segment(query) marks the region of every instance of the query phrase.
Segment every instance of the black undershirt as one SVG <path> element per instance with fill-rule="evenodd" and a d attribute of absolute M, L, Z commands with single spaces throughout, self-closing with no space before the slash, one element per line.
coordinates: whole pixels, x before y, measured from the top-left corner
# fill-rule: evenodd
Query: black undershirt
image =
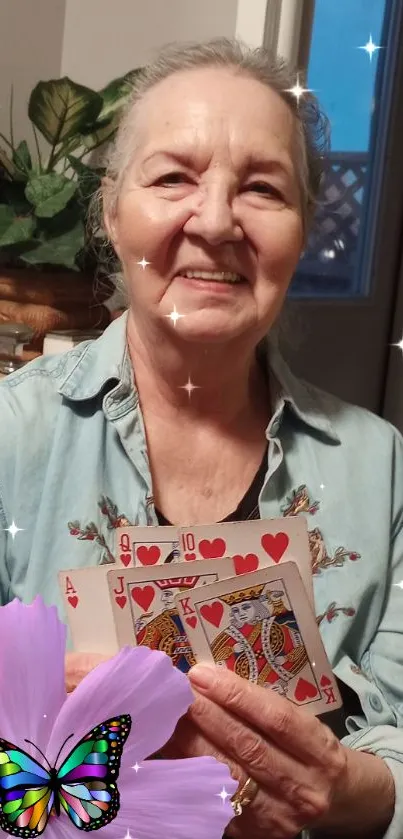
<path fill-rule="evenodd" d="M 227 522 L 244 521 L 254 519 L 259 519 L 260 517 L 258 502 L 259 497 L 264 481 L 267 470 L 267 447 L 266 448 L 260 466 L 249 488 L 235 510 L 218 523 Z M 159 525 L 169 526 L 172 523 L 156 508 L 156 513 Z"/>

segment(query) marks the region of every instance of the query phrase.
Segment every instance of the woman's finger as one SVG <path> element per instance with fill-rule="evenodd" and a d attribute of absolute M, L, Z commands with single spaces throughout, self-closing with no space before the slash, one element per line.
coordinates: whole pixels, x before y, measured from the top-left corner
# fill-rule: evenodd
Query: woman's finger
<path fill-rule="evenodd" d="M 329 787 L 332 774 L 332 767 L 328 768 L 326 778 L 321 765 L 307 766 L 281 749 L 274 743 L 266 741 L 256 730 L 246 725 L 238 718 L 205 697 L 198 696 L 188 711 L 188 717 L 207 739 L 213 742 L 218 752 L 227 756 L 226 761 L 230 760 L 232 765 L 240 765 L 247 777 L 251 776 L 272 796 L 294 803 L 295 807 L 305 813 L 307 817 L 316 817 L 325 809 L 327 802 L 325 790 Z"/>
<path fill-rule="evenodd" d="M 328 761 L 338 750 L 340 744 L 329 728 L 303 709 L 295 707 L 290 701 L 270 690 L 265 690 L 236 675 L 226 668 L 219 668 L 197 663 L 189 672 L 190 681 L 197 691 L 251 725 L 271 742 L 276 743 L 281 749 L 296 757 L 304 763 L 322 765 L 324 760 Z"/>

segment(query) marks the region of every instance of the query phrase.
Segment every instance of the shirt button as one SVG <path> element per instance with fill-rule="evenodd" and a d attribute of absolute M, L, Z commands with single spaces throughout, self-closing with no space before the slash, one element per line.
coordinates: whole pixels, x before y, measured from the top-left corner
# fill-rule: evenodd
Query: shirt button
<path fill-rule="evenodd" d="M 373 710 L 380 712 L 383 710 L 383 706 L 381 701 L 379 697 L 375 694 L 370 693 L 369 698 L 369 703 Z"/>

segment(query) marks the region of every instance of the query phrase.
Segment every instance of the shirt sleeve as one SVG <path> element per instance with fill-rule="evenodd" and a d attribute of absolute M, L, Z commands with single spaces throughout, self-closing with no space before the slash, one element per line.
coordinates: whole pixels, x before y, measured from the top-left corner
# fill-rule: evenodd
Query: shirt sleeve
<path fill-rule="evenodd" d="M 5 605 L 9 602 L 10 596 L 10 579 L 7 567 L 7 559 L 6 555 L 7 551 L 7 544 L 8 534 L 6 529 L 8 526 L 2 501 L 1 494 L 0 496 L 0 607 Z"/>
<path fill-rule="evenodd" d="M 394 818 L 382 839 L 403 839 L 403 438 L 394 430 L 395 436 L 391 478 L 393 489 L 389 567 L 389 577 L 381 620 L 373 640 L 361 663 L 362 668 L 370 680 L 377 688 L 387 707 L 391 725 L 377 725 L 376 706 L 371 712 L 371 706 L 367 704 L 365 714 L 368 725 L 351 733 L 342 740 L 343 744 L 351 748 L 376 754 L 384 759 L 394 777 L 396 798 Z"/>

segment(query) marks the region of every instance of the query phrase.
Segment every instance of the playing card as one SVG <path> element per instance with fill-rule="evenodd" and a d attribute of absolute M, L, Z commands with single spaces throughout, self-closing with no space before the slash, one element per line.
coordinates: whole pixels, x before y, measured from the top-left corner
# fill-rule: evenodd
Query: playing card
<path fill-rule="evenodd" d="M 178 563 L 172 568 L 156 567 L 152 568 L 108 569 L 108 584 L 119 646 L 132 645 L 143 645 L 166 652 L 171 658 L 174 664 L 183 672 L 187 672 L 195 662 L 192 651 L 182 625 L 174 599 L 175 593 L 181 593 L 185 610 L 187 593 L 196 587 L 229 577 L 234 573 L 232 560 L 224 559 L 219 562 L 195 562 L 192 566 L 190 576 L 188 564 Z"/>
<path fill-rule="evenodd" d="M 154 565 L 179 561 L 180 557 L 178 534 L 177 528 L 173 526 L 130 526 L 116 528 L 116 548 L 115 553 L 117 564 L 123 567 L 150 567 Z"/>
<path fill-rule="evenodd" d="M 106 655 L 113 655 L 119 650 L 107 583 L 107 573 L 111 566 L 106 564 L 98 566 L 61 571 L 58 576 L 64 603 L 65 611 L 75 652 L 85 652 L 102 653 Z"/>
<path fill-rule="evenodd" d="M 224 556 L 232 557 L 237 574 L 249 573 L 265 567 L 291 561 L 297 564 L 307 592 L 313 606 L 314 600 L 310 549 L 306 519 L 302 517 L 254 520 L 242 522 L 225 522 L 217 524 L 178 528 L 182 558 L 186 561 L 205 559 L 218 559 Z"/>
<path fill-rule="evenodd" d="M 187 592 L 185 596 L 180 593 L 174 597 L 195 657 L 198 662 L 209 661 L 228 668 L 264 688 L 273 689 L 299 706 L 303 706 L 317 715 L 339 708 L 342 702 L 300 574 L 295 563 L 289 562 L 277 567 L 268 567 L 250 574 L 230 579 Z"/>

